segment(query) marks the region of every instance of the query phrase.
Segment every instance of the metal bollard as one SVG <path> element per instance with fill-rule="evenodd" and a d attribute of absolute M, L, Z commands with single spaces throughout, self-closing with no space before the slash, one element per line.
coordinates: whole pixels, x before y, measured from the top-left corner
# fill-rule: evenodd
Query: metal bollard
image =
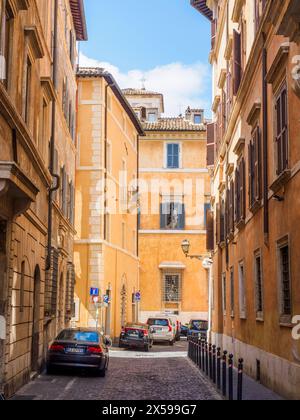
<path fill-rule="evenodd" d="M 206 341 L 202 340 L 202 371 L 205 372 L 205 342 Z"/>
<path fill-rule="evenodd" d="M 213 345 L 212 348 L 212 352 L 213 368 L 213 373 L 212 371 L 213 375 L 212 375 L 213 377 L 213 383 L 216 384 L 216 345 Z"/>
<path fill-rule="evenodd" d="M 220 391 L 221 387 L 221 355 L 221 349 L 219 346 L 217 349 L 217 387 Z"/>
<path fill-rule="evenodd" d="M 209 344 L 209 376 L 212 381 L 213 378 L 213 373 L 212 358 L 212 344 Z"/>
<path fill-rule="evenodd" d="M 205 344 L 205 359 L 206 375 L 209 376 L 209 346 L 207 342 Z"/>
<path fill-rule="evenodd" d="M 244 361 L 243 359 L 239 359 L 238 372 L 238 384 L 237 399 L 238 401 L 242 401 L 243 399 L 243 369 Z"/>
<path fill-rule="evenodd" d="M 229 400 L 232 401 L 233 399 L 233 363 L 234 365 L 233 360 L 234 357 L 231 353 L 229 356 L 229 368 L 228 372 L 229 378 Z"/>
<path fill-rule="evenodd" d="M 228 352 L 226 351 L 224 351 L 223 354 L 222 371 L 222 388 L 223 396 L 226 397 L 227 393 L 227 356 Z"/>
<path fill-rule="evenodd" d="M 200 337 L 198 344 L 199 342 L 199 349 L 198 364 L 199 370 L 201 370 L 202 366 L 202 341 Z"/>

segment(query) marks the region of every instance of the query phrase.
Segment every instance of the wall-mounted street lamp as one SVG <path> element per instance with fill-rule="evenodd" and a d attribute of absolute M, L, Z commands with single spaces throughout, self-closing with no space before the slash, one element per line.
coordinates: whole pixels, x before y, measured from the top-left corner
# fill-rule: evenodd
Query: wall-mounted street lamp
<path fill-rule="evenodd" d="M 212 264 L 214 262 L 209 258 L 206 256 L 208 255 L 190 255 L 190 251 L 191 245 L 189 241 L 188 240 L 184 240 L 181 245 L 182 250 L 186 258 L 195 259 L 206 262 L 206 265 L 210 263 Z"/>

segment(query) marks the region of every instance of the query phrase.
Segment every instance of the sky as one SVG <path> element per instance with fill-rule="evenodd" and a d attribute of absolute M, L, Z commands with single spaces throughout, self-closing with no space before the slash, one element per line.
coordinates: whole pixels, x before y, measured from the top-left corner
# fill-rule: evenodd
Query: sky
<path fill-rule="evenodd" d="M 210 49 L 210 23 L 201 14 L 191 7 L 189 0 L 85 0 L 85 7 L 89 40 L 80 44 L 80 66 L 100 66 L 111 72 L 116 79 L 121 88 L 140 88 L 144 85 L 146 89 L 161 92 L 165 97 L 166 116 L 177 116 L 185 111 L 188 106 L 206 109 L 206 115 L 210 117 L 211 99 L 211 70 L 208 60 Z"/>

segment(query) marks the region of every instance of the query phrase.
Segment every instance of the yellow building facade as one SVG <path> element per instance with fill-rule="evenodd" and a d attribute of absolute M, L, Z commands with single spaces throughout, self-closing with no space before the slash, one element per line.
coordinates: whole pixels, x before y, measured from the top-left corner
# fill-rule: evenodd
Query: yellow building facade
<path fill-rule="evenodd" d="M 71 318 L 72 300 L 72 290 L 74 283 L 73 254 L 73 207 L 72 194 L 75 176 L 75 117 L 76 81 L 75 74 L 76 42 L 87 38 L 82 0 L 51 0 L 29 1 L 1 0 L 0 5 L 0 309 L 0 392 L 9 397 L 42 368 L 49 343 L 60 329 L 68 325 Z"/>
<path fill-rule="evenodd" d="M 143 130 L 136 116 L 111 75 L 100 69 L 83 69 L 78 71 L 78 148 L 76 178 L 76 213 L 75 217 L 77 234 L 75 242 L 76 298 L 76 311 L 74 322 L 77 326 L 92 327 L 97 326 L 114 338 L 118 338 L 123 325 L 138 319 L 138 309 L 133 295 L 139 290 L 139 262 L 137 248 L 138 241 L 137 232 L 137 189 L 139 136 L 143 134 Z"/>
<path fill-rule="evenodd" d="M 187 110 L 185 117 L 173 118 L 162 118 L 161 115 L 164 111 L 163 95 L 145 90 L 126 89 L 124 93 L 142 122 L 145 132 L 145 137 L 141 138 L 139 150 L 139 191 L 140 201 L 139 234 L 140 275 L 141 305 L 140 318 L 144 323 L 149 317 L 164 313 L 177 315 L 182 323 L 187 323 L 192 319 L 208 320 L 208 274 L 199 260 L 186 259 L 180 246 L 183 240 L 189 240 L 193 254 L 206 255 L 206 234 L 205 213 L 210 200 L 209 194 L 210 188 L 208 172 L 206 168 L 206 126 L 202 110 Z"/>

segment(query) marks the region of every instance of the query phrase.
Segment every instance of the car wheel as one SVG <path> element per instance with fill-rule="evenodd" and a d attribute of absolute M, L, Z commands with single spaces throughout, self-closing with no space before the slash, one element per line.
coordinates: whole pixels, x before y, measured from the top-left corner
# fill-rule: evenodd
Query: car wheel
<path fill-rule="evenodd" d="M 106 368 L 100 370 L 98 370 L 97 373 L 99 377 L 104 378 L 105 378 L 106 374 Z"/>
<path fill-rule="evenodd" d="M 174 346 L 174 340 L 173 340 L 169 342 L 170 347 L 171 346 Z"/>
<path fill-rule="evenodd" d="M 145 345 L 144 350 L 146 351 L 144 352 L 149 352 L 150 345 L 149 347 L 149 345 Z"/>

